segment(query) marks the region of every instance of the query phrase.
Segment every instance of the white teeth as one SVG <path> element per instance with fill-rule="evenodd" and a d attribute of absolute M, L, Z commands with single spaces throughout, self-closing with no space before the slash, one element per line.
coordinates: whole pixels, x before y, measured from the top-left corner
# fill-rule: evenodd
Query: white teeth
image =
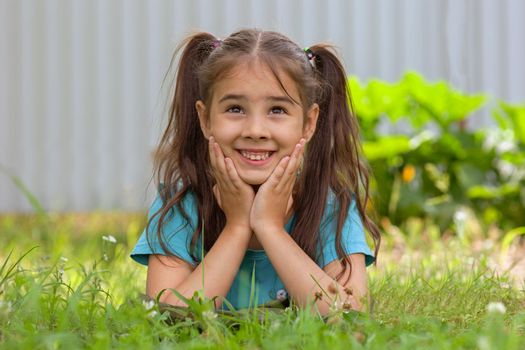
<path fill-rule="evenodd" d="M 254 152 L 240 151 L 240 152 L 242 156 L 251 160 L 263 160 L 267 159 L 270 155 L 270 152 Z"/>

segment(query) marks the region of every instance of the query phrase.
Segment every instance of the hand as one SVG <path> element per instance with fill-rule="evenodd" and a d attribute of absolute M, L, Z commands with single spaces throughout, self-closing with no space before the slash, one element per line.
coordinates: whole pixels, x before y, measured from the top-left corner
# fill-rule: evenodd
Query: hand
<path fill-rule="evenodd" d="M 305 140 L 301 139 L 290 156 L 284 157 L 278 164 L 268 179 L 260 187 L 255 197 L 250 214 L 250 224 L 253 231 L 258 234 L 264 229 L 283 229 L 286 223 L 287 216 L 291 208 L 293 202 L 292 193 L 296 178 L 296 174 L 300 165 L 304 150 Z"/>
<path fill-rule="evenodd" d="M 225 214 L 226 218 L 226 225 L 232 227 L 240 227 L 251 231 L 249 222 L 250 212 L 255 194 L 251 186 L 242 181 L 237 172 L 231 158 L 225 158 L 220 147 L 215 141 L 212 135 L 209 140 L 209 151 L 210 161 L 216 182 L 216 185 L 212 188 L 219 205 Z"/>

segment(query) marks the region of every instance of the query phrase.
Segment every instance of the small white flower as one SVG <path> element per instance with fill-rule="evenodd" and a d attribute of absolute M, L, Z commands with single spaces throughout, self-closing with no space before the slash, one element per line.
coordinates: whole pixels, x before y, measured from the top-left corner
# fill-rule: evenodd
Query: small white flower
<path fill-rule="evenodd" d="M 277 330 L 281 328 L 281 322 L 280 322 L 278 320 L 274 321 L 271 325 L 270 328 L 272 331 Z"/>
<path fill-rule="evenodd" d="M 117 243 L 117 241 L 115 237 L 111 235 L 107 235 L 109 236 L 104 236 L 101 238 L 105 241 L 107 241 L 111 243 Z"/>
<path fill-rule="evenodd" d="M 505 305 L 501 302 L 490 302 L 487 306 L 487 312 L 490 313 L 498 313 L 505 314 L 506 310 L 506 309 Z"/>
<path fill-rule="evenodd" d="M 487 239 L 483 241 L 483 248 L 486 250 L 490 250 L 494 247 L 494 243 L 493 240 L 489 239 Z"/>
<path fill-rule="evenodd" d="M 493 149 L 497 143 L 498 141 L 497 133 L 489 129 L 486 133 L 483 145 L 483 149 L 489 151 Z"/>
<path fill-rule="evenodd" d="M 461 223 L 465 222 L 466 218 L 467 220 L 468 215 L 466 211 L 462 209 L 458 209 L 454 214 L 454 220 Z"/>
<path fill-rule="evenodd" d="M 147 316 L 150 318 L 156 317 L 155 316 L 159 313 L 155 310 L 151 310 L 153 311 L 149 312 Z"/>
<path fill-rule="evenodd" d="M 491 348 L 489 339 L 485 336 L 480 336 L 478 339 L 478 345 L 479 349 L 484 350 L 492 349 Z"/>
<path fill-rule="evenodd" d="M 511 163 L 503 160 L 499 160 L 496 164 L 496 168 L 497 167 L 499 172 L 504 178 L 508 178 L 512 176 L 516 170 L 516 167 Z"/>
<path fill-rule="evenodd" d="M 0 310 L 1 312 L 4 308 L 6 313 L 10 313 L 12 310 L 12 302 L 10 301 L 7 302 L 0 300 Z"/>
<path fill-rule="evenodd" d="M 62 262 L 66 262 L 69 260 L 65 257 L 61 256 L 60 259 Z"/>
<path fill-rule="evenodd" d="M 494 149 L 498 154 L 505 153 L 516 149 L 515 135 L 513 130 L 509 129 L 505 130 L 496 129 L 494 130 L 490 129 L 486 131 L 483 147 L 486 150 L 490 150 Z"/>
<path fill-rule="evenodd" d="M 503 288 L 511 288 L 511 284 L 507 282 L 500 282 L 500 286 Z"/>
<path fill-rule="evenodd" d="M 436 136 L 436 134 L 430 130 L 426 130 L 416 135 L 409 140 L 409 144 L 410 148 L 414 149 L 418 147 L 423 143 L 430 140 L 434 139 Z"/>
<path fill-rule="evenodd" d="M 105 252 L 103 255 L 103 260 L 105 261 L 109 261 L 109 258 L 107 254 Z"/>
<path fill-rule="evenodd" d="M 145 309 L 145 310 L 149 311 L 150 310 L 155 306 L 155 302 L 152 300 L 150 300 L 148 301 L 145 300 L 142 302 Z"/>
<path fill-rule="evenodd" d="M 499 154 L 508 152 L 514 150 L 516 146 L 514 142 L 511 140 L 503 140 L 503 141 L 497 144 L 495 148 L 496 148 L 497 153 L 499 153 Z"/>
<path fill-rule="evenodd" d="M 212 320 L 218 317 L 218 314 L 216 312 L 209 310 L 208 311 L 204 311 L 202 314 L 203 318 L 204 318 L 208 320 Z"/>
<path fill-rule="evenodd" d="M 277 300 L 282 301 L 286 299 L 287 298 L 287 294 L 286 290 L 282 289 L 281 289 L 277 291 L 276 296 Z"/>

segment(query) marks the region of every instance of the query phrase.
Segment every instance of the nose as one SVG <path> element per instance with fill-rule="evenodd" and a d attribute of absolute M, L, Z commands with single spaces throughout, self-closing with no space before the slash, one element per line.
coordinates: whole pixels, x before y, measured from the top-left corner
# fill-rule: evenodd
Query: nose
<path fill-rule="evenodd" d="M 245 138 L 256 139 L 266 139 L 270 138 L 270 131 L 268 126 L 268 122 L 266 116 L 261 113 L 251 114 L 246 117 L 241 136 Z"/>

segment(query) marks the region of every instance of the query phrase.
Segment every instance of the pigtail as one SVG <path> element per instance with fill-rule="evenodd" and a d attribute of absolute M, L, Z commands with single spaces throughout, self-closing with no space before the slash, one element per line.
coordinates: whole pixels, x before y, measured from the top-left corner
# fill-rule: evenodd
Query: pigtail
<path fill-rule="evenodd" d="M 192 222 L 182 206 L 182 200 L 191 188 L 197 199 L 197 203 L 214 202 L 213 198 L 203 198 L 213 196 L 211 189 L 212 185 L 210 175 L 197 169 L 208 169 L 207 142 L 202 133 L 197 112 L 195 106 L 196 101 L 201 99 L 200 94 L 198 74 L 199 68 L 208 57 L 214 48 L 215 37 L 208 33 L 198 33 L 184 40 L 174 53 L 171 61 L 169 71 L 173 68 L 178 53 L 182 50 L 178 64 L 175 86 L 170 104 L 168 123 L 154 156 L 155 179 L 163 203 L 161 209 L 149 220 L 148 227 L 151 223 L 153 218 L 158 215 L 157 236 L 163 249 L 170 254 L 161 233 L 162 223 L 175 205 L 188 223 Z M 192 240 L 193 247 L 198 239 L 199 229 L 194 227 L 195 233 Z M 202 225 L 200 216 L 198 227 Z"/>
<path fill-rule="evenodd" d="M 213 194 L 214 177 L 210 169 L 207 141 L 202 133 L 195 104 L 198 99 L 210 104 L 213 84 L 243 61 L 259 58 L 271 69 L 283 88 L 280 78 L 281 69 L 295 81 L 300 91 L 301 103 L 308 107 L 315 102 L 319 104 L 320 112 L 316 130 L 306 149 L 304 167 L 294 189 L 294 196 L 301 199 L 294 202 L 295 220 L 291 235 L 300 247 L 313 259 L 319 261 L 317 254 L 320 243 L 319 231 L 329 193 L 334 192 L 337 212 L 336 249 L 340 259 L 345 257 L 341 242 L 342 228 L 350 205 L 355 202 L 364 225 L 374 240 L 376 257 L 380 241 L 379 231 L 367 215 L 365 209 L 369 199 L 369 173 L 360 156 L 359 128 L 352 107 L 343 66 L 329 46 L 321 45 L 313 46 L 305 53 L 294 43 L 279 33 L 254 30 L 241 30 L 220 41 L 209 33 L 198 33 L 185 40 L 176 52 L 169 67 L 171 71 L 178 52 L 182 50 L 170 107 L 168 123 L 154 157 L 155 178 L 162 201 L 162 207 L 149 219 L 148 228 L 154 218 L 158 217 L 157 234 L 159 242 L 166 253 L 170 253 L 161 234 L 164 219 L 172 213 L 171 209 L 175 206 L 188 223 L 192 223 L 182 204 L 185 194 L 194 194 L 198 212 L 198 225 L 194 227 L 190 250 L 192 254 L 200 234 L 205 231 L 203 247 L 206 251 L 212 247 L 226 223 L 226 219 Z M 342 260 L 343 269 L 337 279 L 344 275 L 347 267 L 351 268 L 350 259 Z"/>
<path fill-rule="evenodd" d="M 369 172 L 360 155 L 361 151 L 358 122 L 353 109 L 351 97 L 347 82 L 347 77 L 343 65 L 328 45 L 317 45 L 310 48 L 314 55 L 315 70 L 321 83 L 321 89 L 319 102 L 320 112 L 317 130 L 309 145 L 309 152 L 317 157 L 314 162 L 325 162 L 322 167 L 316 167 L 318 172 L 323 170 L 324 174 L 312 174 L 312 181 L 328 177 L 329 186 L 334 192 L 339 211 L 338 212 L 336 238 L 336 248 L 339 258 L 343 258 L 343 269 L 338 278 L 344 275 L 347 266 L 351 269 L 351 263 L 345 256 L 341 243 L 342 230 L 349 207 L 354 199 L 364 226 L 371 234 L 375 247 L 374 255 L 377 256 L 380 242 L 380 236 L 378 228 L 366 213 L 366 207 L 369 200 Z M 320 193 L 326 197 L 327 193 Z"/>

